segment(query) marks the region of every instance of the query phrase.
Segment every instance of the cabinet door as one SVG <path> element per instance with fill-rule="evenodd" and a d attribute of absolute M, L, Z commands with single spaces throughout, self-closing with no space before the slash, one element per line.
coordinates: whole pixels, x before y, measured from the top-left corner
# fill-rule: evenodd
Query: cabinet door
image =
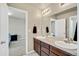
<path fill-rule="evenodd" d="M 50 56 L 57 56 L 57 55 L 50 51 Z"/>
<path fill-rule="evenodd" d="M 42 47 L 41 46 L 41 51 L 42 51 L 49 55 L 49 49 Z"/>
<path fill-rule="evenodd" d="M 34 39 L 34 49 L 40 55 L 40 43 L 38 44 L 37 39 Z M 40 41 L 39 42 L 40 42 Z"/>
<path fill-rule="evenodd" d="M 52 46 L 50 46 L 50 51 L 58 56 L 71 56 L 73 54 L 68 53 L 57 48 Z"/>
<path fill-rule="evenodd" d="M 43 47 L 49 49 L 49 44 L 43 43 L 45 42 L 41 42 L 41 47 Z"/>
<path fill-rule="evenodd" d="M 41 56 L 48 56 L 48 54 L 42 51 L 41 52 Z"/>
<path fill-rule="evenodd" d="M 34 43 L 40 44 L 40 41 L 38 39 L 34 38 Z"/>
<path fill-rule="evenodd" d="M 49 52 L 51 52 L 49 51 L 50 49 L 49 49 L 49 44 L 46 44 L 47 43 L 41 42 L 41 51 L 43 51 L 43 52 L 41 52 L 41 55 L 43 55 L 45 51 L 45 54 L 49 55 Z M 43 53 L 43 54 L 42 54 Z"/>

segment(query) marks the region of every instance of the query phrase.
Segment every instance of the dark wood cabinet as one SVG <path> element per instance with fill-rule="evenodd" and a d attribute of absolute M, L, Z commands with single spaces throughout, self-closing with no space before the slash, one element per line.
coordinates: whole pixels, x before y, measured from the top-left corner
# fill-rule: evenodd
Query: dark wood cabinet
<path fill-rule="evenodd" d="M 34 39 L 34 49 L 40 56 L 40 41 L 36 39 Z"/>
<path fill-rule="evenodd" d="M 42 51 L 49 55 L 49 49 L 42 47 L 41 46 L 41 51 Z"/>
<path fill-rule="evenodd" d="M 48 55 L 49 55 L 50 51 L 49 52 L 50 48 L 49 50 L 50 45 L 43 42 L 41 42 L 41 51 L 44 51 L 42 52 Z M 42 55 L 42 54 L 41 53 L 41 55 Z"/>
<path fill-rule="evenodd" d="M 49 49 L 49 44 L 42 42 L 41 41 L 41 46 L 45 48 Z"/>
<path fill-rule="evenodd" d="M 54 54 L 58 56 L 71 56 L 72 54 L 66 52 L 55 47 L 51 46 L 50 47 L 50 53 L 53 53 Z M 50 54 L 50 55 L 51 55 L 52 54 Z"/>
<path fill-rule="evenodd" d="M 41 51 L 41 56 L 50 56 L 48 54 L 43 51 Z"/>
<path fill-rule="evenodd" d="M 50 51 L 50 56 L 59 56 L 54 53 Z"/>
<path fill-rule="evenodd" d="M 34 39 L 34 50 L 41 56 L 73 56 L 73 55 L 60 49 L 50 45 L 39 40 L 35 38 Z"/>

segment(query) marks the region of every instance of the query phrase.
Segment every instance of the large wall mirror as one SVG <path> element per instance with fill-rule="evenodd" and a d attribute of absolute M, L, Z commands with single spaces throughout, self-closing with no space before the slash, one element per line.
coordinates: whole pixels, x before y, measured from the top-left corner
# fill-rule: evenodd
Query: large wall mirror
<path fill-rule="evenodd" d="M 75 33 L 77 24 L 77 17 L 75 16 L 70 16 L 69 18 L 65 19 L 51 19 L 50 22 L 51 35 L 55 37 L 61 37 L 70 39 L 74 40 Z M 77 34 L 77 33 L 76 32 L 76 34 Z"/>

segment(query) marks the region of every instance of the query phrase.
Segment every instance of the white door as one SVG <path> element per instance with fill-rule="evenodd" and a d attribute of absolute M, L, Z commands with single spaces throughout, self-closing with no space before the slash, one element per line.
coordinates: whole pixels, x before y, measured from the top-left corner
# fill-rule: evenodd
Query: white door
<path fill-rule="evenodd" d="M 59 19 L 55 21 L 55 35 L 56 37 L 60 37 L 65 38 L 65 19 Z"/>
<path fill-rule="evenodd" d="M 76 29 L 77 17 L 75 16 L 71 16 L 69 19 L 69 37 L 73 39 L 74 37 L 75 29 Z"/>
<path fill-rule="evenodd" d="M 2 3 L 0 3 L 0 56 L 5 56 L 9 55 L 8 52 L 8 9 L 6 4 Z"/>

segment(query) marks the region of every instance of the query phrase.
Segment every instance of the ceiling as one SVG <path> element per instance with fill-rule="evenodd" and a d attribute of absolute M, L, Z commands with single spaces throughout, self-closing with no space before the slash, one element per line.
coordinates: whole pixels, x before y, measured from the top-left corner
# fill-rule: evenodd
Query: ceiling
<path fill-rule="evenodd" d="M 43 11 L 48 8 L 49 8 L 51 12 L 50 11 L 51 14 L 49 15 L 52 15 L 60 12 L 64 10 L 66 10 L 70 8 L 72 8 L 76 6 L 76 4 L 72 3 L 70 4 L 69 2 L 69 5 L 60 7 L 59 4 L 61 3 L 9 3 L 6 5 L 17 8 L 24 10 L 31 11 L 29 10 L 34 10 L 35 11 L 37 9 L 41 11 Z M 14 13 L 14 15 L 18 16 L 17 15 L 21 17 L 24 17 L 22 15 L 24 14 L 21 14 L 17 11 L 15 10 L 10 11 Z M 17 13 L 17 14 L 16 15 L 16 13 Z"/>
<path fill-rule="evenodd" d="M 24 19 L 25 18 L 25 14 L 24 13 L 20 11 L 15 8 L 9 7 L 9 9 L 8 13 L 9 17 L 13 17 L 21 19 Z"/>
<path fill-rule="evenodd" d="M 42 11 L 47 8 L 49 7 L 53 7 L 57 5 L 57 3 L 8 3 L 7 5 L 14 8 L 11 8 L 9 8 L 9 12 L 13 13 L 11 14 L 13 15 L 9 15 L 15 17 L 20 18 L 24 18 L 24 14 L 20 12 L 15 9 L 13 9 L 16 8 L 20 8 L 19 9 L 30 11 L 28 10 L 33 10 L 40 9 L 38 10 Z M 19 16 L 20 16 L 21 17 L 19 17 Z"/>
<path fill-rule="evenodd" d="M 31 11 L 29 10 L 34 10 L 35 12 L 36 9 L 41 11 L 41 13 L 46 9 L 50 9 L 50 11 L 52 7 L 55 7 L 59 4 L 57 3 L 8 3 L 7 5 L 12 7 L 17 8 L 24 10 Z M 18 12 L 14 11 L 16 12 L 12 11 L 14 14 L 15 12 L 16 17 L 18 15 L 16 13 Z M 19 12 L 18 14 L 20 15 Z"/>
<path fill-rule="evenodd" d="M 48 7 L 52 7 L 58 4 L 59 3 L 8 3 L 9 6 L 17 7 L 25 9 L 34 8 L 37 8 L 42 10 Z M 27 8 L 25 8 L 25 7 L 26 7 Z"/>

